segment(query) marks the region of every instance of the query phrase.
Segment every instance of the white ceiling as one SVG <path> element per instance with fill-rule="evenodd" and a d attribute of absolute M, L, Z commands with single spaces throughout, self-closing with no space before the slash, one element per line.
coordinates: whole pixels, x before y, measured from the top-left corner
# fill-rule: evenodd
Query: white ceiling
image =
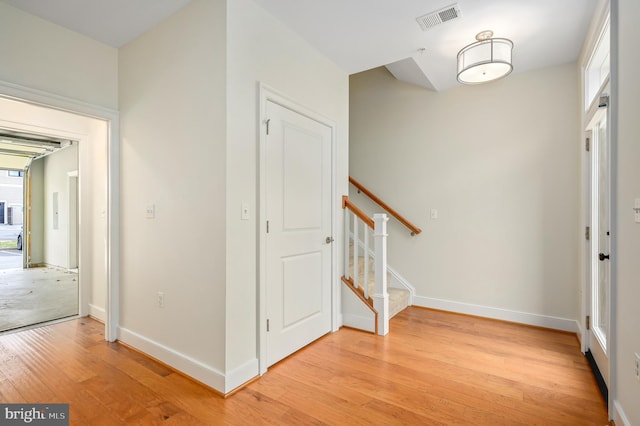
<path fill-rule="evenodd" d="M 513 55 L 514 73 L 575 61 L 578 57 L 598 0 L 457 0 L 462 17 L 424 31 L 418 25 L 416 18 L 457 2 L 451 0 L 255 0 L 335 62 L 350 74 L 412 58 L 435 90 L 443 90 L 457 85 L 457 51 L 475 41 L 475 35 L 484 30 L 493 30 L 494 36 L 511 39 L 514 43 Z M 417 52 L 424 47 L 424 53 Z"/>
<path fill-rule="evenodd" d="M 190 2 L 192 0 L 1 0 L 4 2 L 29 13 L 62 26 L 108 45 L 118 48 L 126 44 L 171 15 Z"/>
<path fill-rule="evenodd" d="M 456 86 L 456 55 L 461 48 L 473 42 L 477 33 L 489 29 L 494 31 L 494 36 L 508 38 L 514 42 L 513 59 L 515 73 L 570 62 L 577 59 L 598 0 L 458 0 L 462 17 L 424 31 L 419 28 L 416 18 L 455 3 L 453 0 L 254 0 L 350 74 L 385 65 L 397 76 L 435 90 L 442 90 Z M 4 2 L 115 47 L 120 47 L 172 14 L 191 0 L 2 0 Z"/>

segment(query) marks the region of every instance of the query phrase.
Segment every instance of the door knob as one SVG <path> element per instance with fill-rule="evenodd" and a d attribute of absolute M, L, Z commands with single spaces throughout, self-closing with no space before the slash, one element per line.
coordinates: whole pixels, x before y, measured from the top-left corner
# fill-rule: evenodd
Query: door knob
<path fill-rule="evenodd" d="M 603 260 L 608 259 L 611 257 L 607 254 L 606 256 L 604 253 L 599 253 L 599 260 L 601 261 L 605 261 Z"/>
<path fill-rule="evenodd" d="M 335 240 L 331 237 L 326 237 L 326 241 L 325 239 L 326 244 L 329 244 L 333 242 Z"/>

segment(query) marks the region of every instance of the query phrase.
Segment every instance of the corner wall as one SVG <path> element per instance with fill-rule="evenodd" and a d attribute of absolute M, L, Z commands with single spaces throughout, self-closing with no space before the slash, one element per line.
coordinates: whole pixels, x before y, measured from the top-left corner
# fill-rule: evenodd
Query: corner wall
<path fill-rule="evenodd" d="M 259 198 L 258 186 L 259 132 L 263 130 L 259 123 L 259 83 L 265 84 L 306 108 L 337 123 L 336 179 L 337 195 L 334 204 L 337 218 L 335 240 L 341 241 L 341 222 L 340 195 L 347 192 L 348 148 L 348 75 L 251 0 L 228 0 L 228 18 L 227 165 L 227 222 L 226 327 L 227 331 L 226 352 L 228 378 L 227 392 L 258 374 L 258 320 L 256 313 L 258 298 L 258 277 L 257 262 L 259 251 L 257 234 L 258 230 Z M 243 202 L 250 206 L 250 220 L 242 221 L 240 215 Z M 334 279 L 335 291 L 339 291 L 337 275 Z"/>
<path fill-rule="evenodd" d="M 463 86 L 443 92 L 433 92 L 395 80 L 386 70 L 381 68 L 351 76 L 350 174 L 424 230 L 414 238 L 395 219 L 389 222 L 388 262 L 416 288 L 416 304 L 577 331 L 579 280 L 578 260 L 580 175 L 579 170 L 579 74 L 576 63 L 541 70 L 514 74 L 503 80 L 480 86 Z M 351 190 L 351 196 L 370 211 L 378 211 L 361 196 Z M 431 208 L 438 210 L 438 219 L 430 219 Z"/>
<path fill-rule="evenodd" d="M 226 214 L 225 209 L 226 161 L 226 6 L 224 0 L 194 0 L 182 9 L 120 50 L 121 186 L 120 281 L 120 339 L 217 389 L 224 388 L 225 354 L 225 258 Z M 164 293 L 164 307 L 158 306 L 158 292 Z M 154 207 L 153 218 L 146 218 L 149 205 Z"/>

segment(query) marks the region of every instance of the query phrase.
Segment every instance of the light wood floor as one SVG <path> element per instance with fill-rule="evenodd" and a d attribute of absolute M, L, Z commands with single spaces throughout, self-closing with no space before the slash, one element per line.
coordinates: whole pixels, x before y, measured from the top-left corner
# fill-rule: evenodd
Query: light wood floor
<path fill-rule="evenodd" d="M 5 402 L 70 402 L 71 425 L 99 424 L 250 425 L 258 424 L 415 425 L 450 424 L 467 425 L 607 425 L 606 407 L 574 335 L 417 308 L 409 308 L 392 319 L 390 335 L 383 337 L 348 329 L 329 335 L 271 368 L 262 378 L 225 400 L 210 390 L 123 346 L 103 342 L 103 325 L 89 319 L 80 319 L 0 337 L 0 401 Z"/>

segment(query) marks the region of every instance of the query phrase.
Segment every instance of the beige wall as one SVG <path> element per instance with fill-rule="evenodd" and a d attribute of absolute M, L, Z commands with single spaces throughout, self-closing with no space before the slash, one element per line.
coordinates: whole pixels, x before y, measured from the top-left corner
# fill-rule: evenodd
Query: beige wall
<path fill-rule="evenodd" d="M 120 50 L 121 178 L 120 311 L 121 339 L 216 388 L 222 389 L 225 366 L 225 266 L 226 102 L 225 72 L 226 10 L 224 1 L 196 0 Z M 146 219 L 145 213 L 148 204 L 155 204 L 155 219 Z M 156 306 L 158 292 L 165 293 L 165 308 Z"/>
<path fill-rule="evenodd" d="M 575 330 L 579 306 L 579 272 L 578 268 L 580 160 L 579 72 L 575 63 L 531 72 L 514 74 L 503 80 L 482 86 L 463 86 L 438 94 L 397 81 L 383 68 L 351 76 L 350 174 L 422 228 L 422 235 L 413 237 L 394 220 L 390 221 L 389 264 L 415 287 L 417 296 L 414 303 Z M 430 209 L 438 209 L 439 219 L 429 219 Z M 373 211 L 360 196 L 351 191 L 353 197 Z"/>
<path fill-rule="evenodd" d="M 113 48 L 19 10 L 0 1 L 0 55 L 2 62 L 0 69 L 0 80 L 36 89 L 113 109 L 117 108 L 118 81 L 117 50 Z"/>
<path fill-rule="evenodd" d="M 612 14 L 613 76 L 614 86 L 612 99 L 613 135 L 613 143 L 616 151 L 613 155 L 617 170 L 614 185 L 614 201 L 617 212 L 615 218 L 615 244 L 612 260 L 614 272 L 615 292 L 613 296 L 614 301 L 616 332 L 614 336 L 616 366 L 612 372 L 615 390 L 616 404 L 625 413 L 629 425 L 640 425 L 640 382 L 635 378 L 634 367 L 634 353 L 640 354 L 640 310 L 638 306 L 640 299 L 640 264 L 638 260 L 640 253 L 640 224 L 635 223 L 633 214 L 634 200 L 640 197 L 640 147 L 637 124 L 640 111 L 640 81 L 637 76 L 640 63 L 636 41 L 640 38 L 640 4 L 635 0 L 613 0 L 612 5 Z M 617 417 L 616 424 L 624 424 Z"/>
<path fill-rule="evenodd" d="M 309 108 L 337 122 L 342 189 L 346 190 L 348 107 L 348 77 L 250 0 L 219 1 L 197 0 L 120 50 L 121 166 L 121 339 L 225 393 L 258 374 L 257 349 L 257 252 L 256 219 L 257 212 L 258 82 L 269 84 Z M 240 207 L 244 202 L 250 205 L 250 221 L 240 221 Z M 145 219 L 146 204 L 155 204 L 156 219 Z M 165 293 L 165 308 L 155 306 L 158 291 Z"/>

